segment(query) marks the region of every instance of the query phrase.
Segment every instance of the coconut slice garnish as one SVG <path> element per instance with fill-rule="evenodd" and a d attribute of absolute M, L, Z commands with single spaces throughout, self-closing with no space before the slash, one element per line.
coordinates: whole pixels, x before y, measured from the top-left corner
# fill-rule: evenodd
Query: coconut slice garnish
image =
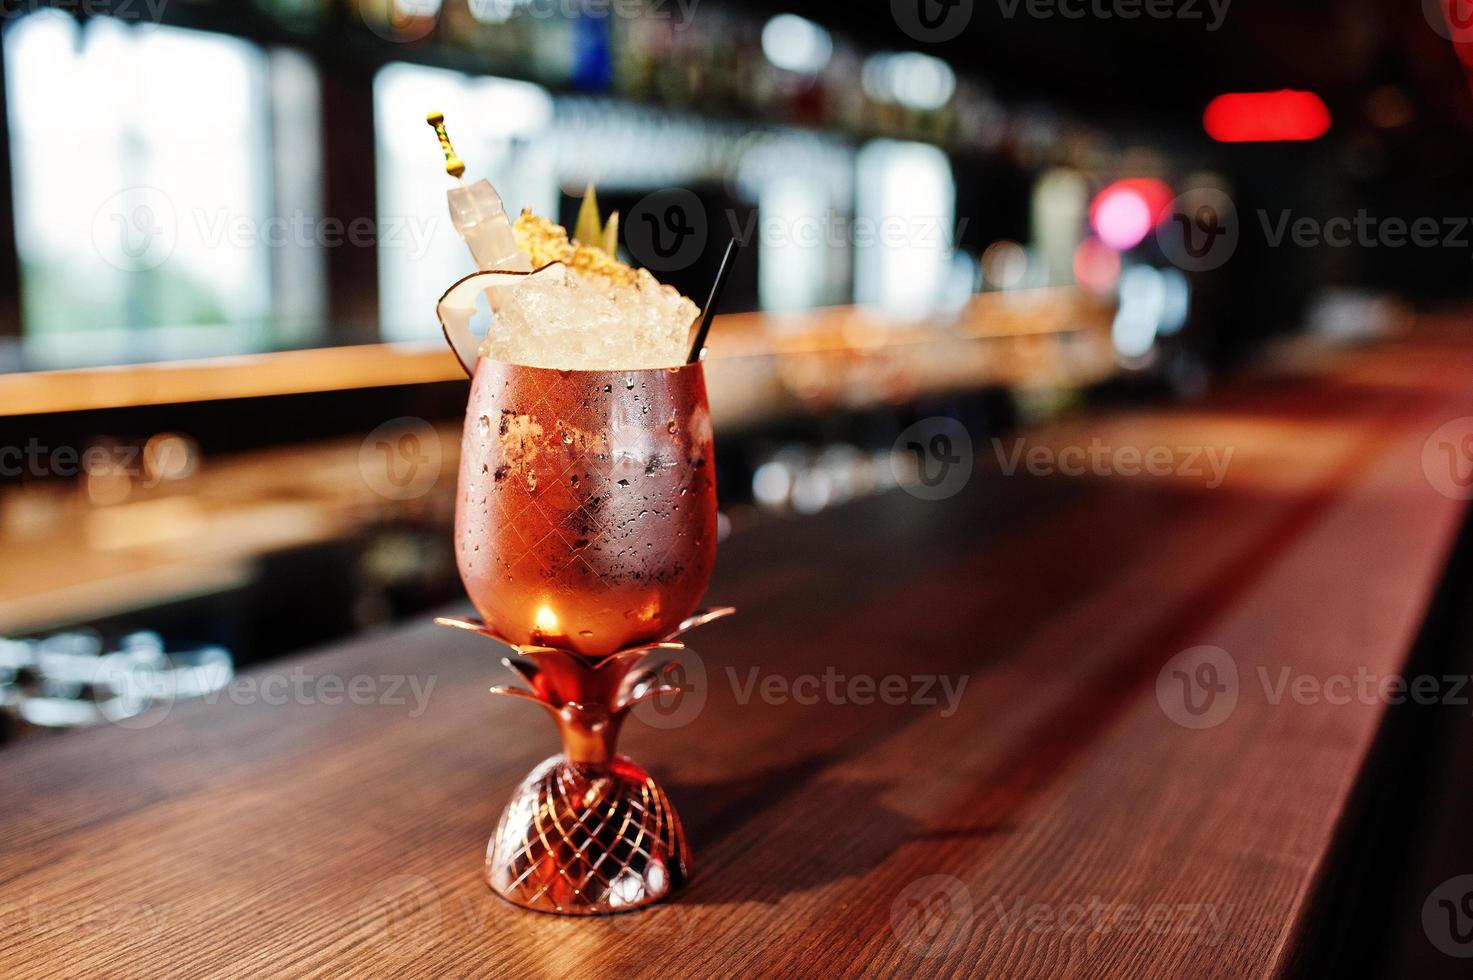
<path fill-rule="evenodd" d="M 516 288 L 535 278 L 541 281 L 549 279 L 559 283 L 566 282 L 566 266 L 561 263 L 552 263 L 534 272 L 496 271 L 484 271 L 471 274 L 453 284 L 443 295 L 437 305 L 437 314 L 446 340 L 467 375 L 473 377 L 479 354 L 479 341 L 470 330 L 470 322 L 476 311 L 478 296 L 484 292 L 488 294 L 488 303 L 493 290 L 499 292 Z"/>

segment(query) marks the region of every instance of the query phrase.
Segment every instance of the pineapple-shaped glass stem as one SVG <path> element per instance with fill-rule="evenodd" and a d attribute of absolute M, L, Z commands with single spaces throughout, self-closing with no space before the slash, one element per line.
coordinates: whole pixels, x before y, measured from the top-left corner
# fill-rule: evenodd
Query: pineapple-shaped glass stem
<path fill-rule="evenodd" d="M 438 624 L 482 634 L 512 649 L 503 662 L 523 679 L 527 687 L 493 687 L 492 693 L 532 701 L 551 713 L 559 728 L 564 752 L 541 763 L 517 789 L 488 845 L 485 870 L 488 885 L 506 900 L 530 909 L 565 914 L 601 914 L 637 908 L 662 899 L 689 877 L 689 852 L 677 814 L 661 787 L 640 766 L 615 752 L 618 733 L 631 708 L 644 701 L 683 690 L 667 680 L 686 648 L 677 639 L 693 628 L 735 612 L 727 606 L 694 613 L 661 641 L 596 658 L 553 647 L 514 644 L 480 621 L 442 617 Z"/>

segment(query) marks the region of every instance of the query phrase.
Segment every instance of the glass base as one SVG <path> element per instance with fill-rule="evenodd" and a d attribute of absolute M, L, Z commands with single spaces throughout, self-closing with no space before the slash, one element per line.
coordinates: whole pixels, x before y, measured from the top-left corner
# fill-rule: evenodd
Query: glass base
<path fill-rule="evenodd" d="M 485 877 L 492 890 L 508 901 L 527 909 L 564 915 L 592 915 L 628 911 L 662 900 L 689 878 L 689 852 L 679 819 L 665 793 L 641 767 L 622 755 L 605 765 L 571 763 L 561 754 L 544 761 L 525 778 L 505 810 L 487 851 Z"/>

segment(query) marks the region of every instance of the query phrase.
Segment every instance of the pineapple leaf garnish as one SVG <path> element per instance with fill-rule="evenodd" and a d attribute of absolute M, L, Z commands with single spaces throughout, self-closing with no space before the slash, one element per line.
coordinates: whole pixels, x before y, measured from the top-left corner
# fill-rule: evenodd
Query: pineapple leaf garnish
<path fill-rule="evenodd" d="M 587 187 L 580 207 L 572 237 L 577 242 L 592 247 L 601 247 L 603 240 L 602 224 L 594 185 L 590 183 Z"/>
<path fill-rule="evenodd" d="M 616 258 L 619 222 L 617 211 L 612 215 L 606 226 L 602 221 L 594 186 L 589 183 L 580 206 L 572 238 L 577 242 L 587 247 L 601 250 L 611 258 Z"/>
<path fill-rule="evenodd" d="M 618 244 L 618 236 L 620 225 L 620 217 L 619 212 L 615 211 L 611 215 L 604 229 L 602 245 L 603 251 L 612 258 L 617 258 Z"/>

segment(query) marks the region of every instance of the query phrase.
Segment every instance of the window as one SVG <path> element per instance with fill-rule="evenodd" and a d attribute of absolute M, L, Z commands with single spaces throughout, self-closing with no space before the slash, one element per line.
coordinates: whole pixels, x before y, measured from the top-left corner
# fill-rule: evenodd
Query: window
<path fill-rule="evenodd" d="M 853 260 L 854 150 L 835 138 L 787 130 L 772 130 L 745 135 L 738 163 L 739 187 L 745 196 L 758 202 L 758 297 L 761 308 L 774 312 L 792 311 L 849 301 Z"/>
<path fill-rule="evenodd" d="M 284 52 L 270 55 L 248 42 L 216 34 L 96 17 L 83 26 L 61 13 L 43 12 L 19 18 L 4 34 L 26 358 L 39 367 L 213 355 L 301 344 L 321 332 L 323 283 L 312 230 L 320 198 L 315 73 L 303 59 Z M 280 147 L 285 166 L 274 165 L 272 145 Z"/>
<path fill-rule="evenodd" d="M 944 153 L 935 146 L 878 139 L 860 149 L 857 165 L 859 190 L 855 233 L 856 255 L 856 300 L 874 305 L 893 316 L 919 319 L 933 312 L 950 276 L 954 233 L 955 187 L 950 165 Z"/>

